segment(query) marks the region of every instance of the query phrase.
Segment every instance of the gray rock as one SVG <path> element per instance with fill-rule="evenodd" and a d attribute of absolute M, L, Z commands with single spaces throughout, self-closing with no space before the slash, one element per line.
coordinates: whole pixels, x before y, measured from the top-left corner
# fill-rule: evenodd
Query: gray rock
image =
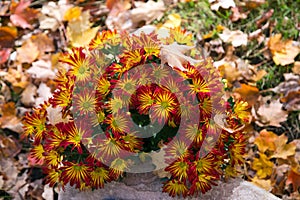
<path fill-rule="evenodd" d="M 104 188 L 102 189 L 91 191 L 82 191 L 80 192 L 76 189 L 72 187 L 68 186 L 65 191 L 60 191 L 58 200 L 129 200 L 167 200 L 182 199 L 180 198 L 172 198 L 167 194 L 162 192 L 162 181 L 159 179 L 152 176 L 148 174 L 134 174 L 127 177 L 122 180 L 122 182 L 113 182 L 106 184 Z M 197 199 L 214 200 L 279 200 L 279 198 L 249 182 L 245 181 L 241 179 L 233 179 L 225 183 L 223 182 L 219 182 L 218 186 L 212 187 L 214 188 L 203 195 L 202 194 L 196 197 L 190 197 L 186 199 L 195 200 Z"/>

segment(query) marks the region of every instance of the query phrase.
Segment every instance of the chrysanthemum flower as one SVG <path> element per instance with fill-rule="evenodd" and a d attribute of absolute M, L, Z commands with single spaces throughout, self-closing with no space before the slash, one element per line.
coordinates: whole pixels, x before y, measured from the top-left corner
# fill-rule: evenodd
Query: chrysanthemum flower
<path fill-rule="evenodd" d="M 198 124 L 189 124 L 191 125 L 187 125 L 185 129 L 185 134 L 187 138 L 194 142 L 195 142 L 195 144 L 200 146 L 202 143 L 205 135 L 204 134 L 201 127 L 200 128 Z"/>
<path fill-rule="evenodd" d="M 120 61 L 124 66 L 122 67 L 124 67 L 126 71 L 131 69 L 132 68 L 137 65 L 142 64 L 145 58 L 144 53 L 144 49 L 134 49 L 136 50 L 126 51 L 120 56 Z"/>
<path fill-rule="evenodd" d="M 209 154 L 204 157 L 198 159 L 193 162 L 193 164 L 192 168 L 195 169 L 198 174 L 206 173 L 211 174 L 215 173 L 216 171 L 217 166 L 216 165 L 216 161 L 217 161 L 215 157 L 210 154 Z"/>
<path fill-rule="evenodd" d="M 48 183 L 50 187 L 52 187 L 58 183 L 60 182 L 60 178 L 61 174 L 62 171 L 57 169 L 58 168 L 54 168 L 46 167 L 47 168 L 43 168 L 43 172 L 46 174 L 47 174 L 45 178 L 45 182 L 47 185 Z"/>
<path fill-rule="evenodd" d="M 43 147 L 42 144 L 41 144 L 34 146 L 31 150 L 29 154 L 29 159 L 32 164 L 36 164 L 40 165 L 43 164 L 44 160 L 44 154 L 43 156 L 44 152 L 45 152 Z"/>
<path fill-rule="evenodd" d="M 142 143 L 141 139 L 134 135 L 134 133 L 129 133 L 125 134 L 127 135 L 121 136 L 120 140 L 122 141 L 122 148 L 124 148 L 129 151 L 132 152 L 139 152 L 139 151 L 142 147 Z"/>
<path fill-rule="evenodd" d="M 88 80 L 88 77 L 89 79 L 91 75 L 91 71 L 93 68 L 93 64 L 90 62 L 92 62 L 88 56 L 83 52 L 83 48 L 81 47 L 79 48 L 73 48 L 71 53 L 65 54 L 64 57 L 61 58 L 60 61 L 68 64 L 74 67 L 71 70 L 72 74 L 76 77 L 76 81 L 84 82 Z"/>
<path fill-rule="evenodd" d="M 128 162 L 123 159 L 119 158 L 115 158 L 117 159 L 113 160 L 110 166 L 110 171 L 109 175 L 112 177 L 116 178 L 122 175 L 124 172 L 128 167 Z"/>
<path fill-rule="evenodd" d="M 178 139 L 174 139 L 170 144 L 168 144 L 165 151 L 166 151 L 166 155 L 167 157 L 171 157 L 176 159 L 178 158 L 187 156 L 189 154 L 188 149 L 188 145 L 182 140 Z"/>
<path fill-rule="evenodd" d="M 64 140 L 66 139 L 66 135 L 62 132 L 64 124 L 65 123 L 59 122 L 61 123 L 56 124 L 56 126 L 48 126 L 48 129 L 47 134 L 45 138 L 45 142 L 44 146 L 45 150 L 50 151 L 59 147 Z"/>
<path fill-rule="evenodd" d="M 210 185 L 214 184 L 211 180 L 211 175 L 201 174 L 194 178 L 194 179 L 191 186 L 189 193 L 192 195 L 198 194 L 200 190 L 203 194 L 212 188 L 212 186 Z"/>
<path fill-rule="evenodd" d="M 115 86 L 114 90 L 117 90 L 113 92 L 117 92 L 117 94 L 124 93 L 124 92 L 128 94 L 133 94 L 135 91 L 137 83 L 137 79 L 133 78 L 134 77 L 130 77 L 128 76 L 130 75 L 126 74 L 121 78 L 123 79 L 118 80 Z"/>
<path fill-rule="evenodd" d="M 95 111 L 96 102 L 95 95 L 92 93 L 87 92 L 83 91 L 81 91 L 81 92 L 75 95 L 74 98 L 74 104 L 73 102 L 74 109 L 79 111 L 80 115 L 85 115 L 89 113 L 91 113 Z"/>
<path fill-rule="evenodd" d="M 89 182 L 90 180 L 89 172 L 91 171 L 90 167 L 87 166 L 80 162 L 81 163 L 75 163 L 67 161 L 68 162 L 63 162 L 64 167 L 61 167 L 62 172 L 60 178 L 64 183 L 65 184 L 70 183 L 71 187 L 72 186 L 75 184 L 76 184 L 76 188 L 78 188 L 80 187 L 82 183 Z"/>
<path fill-rule="evenodd" d="M 152 70 L 152 76 L 159 82 L 165 78 L 167 78 L 170 74 L 169 75 L 169 71 L 170 70 L 166 69 L 166 65 L 165 67 L 163 67 L 159 65 L 155 65 Z"/>
<path fill-rule="evenodd" d="M 210 117 L 213 111 L 213 106 L 211 98 L 208 96 L 200 100 L 199 107 L 201 114 L 205 115 L 205 117 Z"/>
<path fill-rule="evenodd" d="M 47 114 L 46 110 L 40 109 L 36 109 L 32 114 L 28 113 L 26 113 L 23 119 L 23 123 L 25 130 L 23 134 L 23 137 L 32 136 L 34 136 L 35 142 L 39 144 L 43 137 L 43 133 L 45 132 L 46 128 L 46 114 Z"/>
<path fill-rule="evenodd" d="M 245 101 L 237 100 L 239 101 L 235 102 L 233 109 L 234 113 L 236 114 L 239 119 L 240 119 L 245 123 L 249 123 L 250 117 L 251 116 L 249 112 L 249 106 L 247 102 Z"/>
<path fill-rule="evenodd" d="M 242 163 L 246 138 L 241 129 L 249 121 L 246 102 L 237 100 L 229 102 L 227 110 L 223 109 L 222 92 L 222 84 L 210 58 L 201 61 L 200 53 L 193 48 L 192 35 L 179 28 L 169 30 L 169 36 L 161 39 L 156 32 L 133 35 L 125 32 L 109 31 L 103 31 L 86 47 L 73 48 L 59 60 L 65 64 L 54 80 L 57 85 L 52 98 L 31 114 L 25 114 L 24 121 L 25 135 L 34 138 L 33 147 L 29 156 L 30 163 L 43 165 L 47 183 L 51 186 L 57 185 L 63 187 L 68 184 L 81 190 L 102 188 L 106 182 L 118 179 L 125 171 L 129 171 L 139 157 L 142 161 L 148 153 L 161 149 L 160 153 L 164 153 L 167 166 L 165 170 L 171 175 L 163 187 L 163 191 L 168 193 L 172 196 L 182 196 L 193 195 L 199 192 L 205 193 L 221 177 L 236 174 L 236 165 Z M 187 58 L 182 68 L 171 67 L 162 61 L 160 49 L 174 43 L 181 45 L 190 45 L 190 51 L 184 53 L 186 57 L 190 56 L 194 64 L 189 63 Z M 214 122 L 216 114 L 226 115 L 226 128 Z M 56 120 L 55 111 L 46 108 L 50 106 L 54 108 L 58 107 L 59 115 Z M 150 137 L 144 139 L 145 134 Z"/>
<path fill-rule="evenodd" d="M 104 32 L 100 32 L 96 35 L 95 39 L 90 42 L 89 46 L 89 50 L 97 49 L 101 49 L 104 48 L 105 45 L 107 41 L 106 36 L 107 36 L 107 32 L 106 31 Z"/>
<path fill-rule="evenodd" d="M 107 79 L 107 77 L 103 75 L 104 76 L 102 76 L 99 78 L 98 78 L 96 86 L 96 91 L 100 93 L 100 95 L 104 97 L 105 96 L 109 93 L 111 85 L 111 84 Z"/>
<path fill-rule="evenodd" d="M 142 32 L 139 36 L 133 36 L 133 40 L 134 44 L 137 44 L 143 48 L 144 48 L 145 52 L 145 57 L 147 58 L 152 55 L 158 57 L 158 56 L 160 52 L 160 48 L 158 42 L 157 35 L 152 33 L 153 34 L 146 34 Z"/>
<path fill-rule="evenodd" d="M 183 158 L 182 157 L 180 158 L 169 165 L 165 170 L 170 172 L 172 175 L 173 176 L 178 178 L 178 180 L 183 181 L 187 179 L 188 177 L 189 162 L 188 162 Z"/>
<path fill-rule="evenodd" d="M 71 105 L 71 101 L 72 93 L 73 88 L 60 88 L 55 91 L 54 90 L 53 96 L 49 101 L 54 107 L 59 106 L 63 107 L 67 107 Z"/>
<path fill-rule="evenodd" d="M 139 106 L 138 104 L 137 108 L 140 114 L 145 114 L 145 115 L 149 114 L 149 110 L 152 106 L 154 103 L 155 98 L 153 94 L 152 88 L 149 86 L 141 86 L 137 91 L 137 99 L 139 102 Z"/>
<path fill-rule="evenodd" d="M 197 76 L 197 77 L 192 78 L 192 84 L 190 85 L 191 89 L 191 94 L 193 95 L 199 93 L 203 93 L 205 94 L 210 92 L 210 91 L 209 87 L 207 83 L 201 76 Z"/>
<path fill-rule="evenodd" d="M 48 165 L 54 167 L 58 167 L 58 165 L 60 165 L 62 161 L 62 157 L 61 156 L 57 151 L 53 150 L 52 151 L 46 152 L 44 153 L 45 157 L 44 155 L 45 163 Z"/>
<path fill-rule="evenodd" d="M 155 91 L 155 102 L 153 106 L 152 105 L 153 114 L 153 118 L 157 118 L 160 123 L 163 122 L 168 119 L 171 115 L 176 113 L 177 112 L 177 108 L 178 104 L 175 95 L 167 91 L 160 89 L 159 89 Z"/>
<path fill-rule="evenodd" d="M 114 136 L 118 137 L 119 135 L 130 131 L 129 122 L 129 121 L 126 115 L 124 114 L 119 113 L 116 113 L 108 115 L 106 119 L 105 118 L 105 123 L 109 124 L 108 125 L 108 129 L 111 130 L 114 135 Z"/>
<path fill-rule="evenodd" d="M 99 151 L 99 152 L 95 157 L 101 161 L 104 160 L 110 159 L 118 156 L 121 150 L 121 146 L 119 142 L 119 141 L 114 138 L 110 136 L 103 139 L 101 139 L 97 141 L 96 146 Z"/>
<path fill-rule="evenodd" d="M 105 169 L 107 168 L 101 167 L 96 167 L 96 168 L 92 170 L 90 174 L 92 185 L 95 189 L 102 188 L 103 188 L 105 182 L 109 180 L 110 180 L 109 174 L 109 170 Z"/>
<path fill-rule="evenodd" d="M 190 46 L 193 45 L 192 38 L 192 33 L 187 33 L 187 31 L 180 28 L 181 27 L 177 27 L 175 28 L 170 30 L 171 39 L 172 37 L 178 44 L 182 44 Z"/>
<path fill-rule="evenodd" d="M 171 180 L 164 184 L 163 189 L 163 191 L 168 193 L 171 195 L 169 196 L 175 197 L 176 195 L 180 196 L 181 195 L 184 197 L 186 197 L 188 193 L 188 189 L 184 182 L 179 181 L 179 180 L 174 179 L 172 180 Z"/>
<path fill-rule="evenodd" d="M 78 152 L 79 153 L 81 154 L 82 152 L 81 141 L 83 137 L 87 130 L 84 129 L 76 126 L 74 122 L 70 122 L 63 125 L 63 129 L 66 135 L 66 139 L 63 141 L 61 145 L 65 147 L 69 145 L 71 145 L 73 146 L 72 149 L 73 150 L 76 148 Z"/>

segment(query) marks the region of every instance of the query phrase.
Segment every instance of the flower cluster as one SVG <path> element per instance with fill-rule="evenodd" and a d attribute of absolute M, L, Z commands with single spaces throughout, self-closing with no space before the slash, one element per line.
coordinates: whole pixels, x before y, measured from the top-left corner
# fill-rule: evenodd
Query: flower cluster
<path fill-rule="evenodd" d="M 46 102 L 25 115 L 23 122 L 25 127 L 24 136 L 33 139 L 33 147 L 30 153 L 30 159 L 33 163 L 42 165 L 46 176 L 46 182 L 53 186 L 63 186 L 69 183 L 82 190 L 102 188 L 106 182 L 116 180 L 126 172 L 131 172 L 141 161 L 136 161 L 147 154 L 151 157 L 153 152 L 164 152 L 167 166 L 163 169 L 170 173 L 170 177 L 163 187 L 163 191 L 168 193 L 172 196 L 179 195 L 186 196 L 208 191 L 222 176 L 233 176 L 237 173 L 236 166 L 242 164 L 246 138 L 242 131 L 243 125 L 249 121 L 247 109 L 247 103 L 240 100 L 224 102 L 221 83 L 218 73 L 213 67 L 211 59 L 198 60 L 200 57 L 192 46 L 192 35 L 180 29 L 169 29 L 167 37 L 161 37 L 154 31 L 150 33 L 129 34 L 125 32 L 120 33 L 108 30 L 100 33 L 93 39 L 88 47 L 74 48 L 59 60 L 67 67 L 59 72 L 55 80 L 57 87 L 52 97 Z M 186 55 L 177 52 L 171 58 L 161 54 L 162 48 L 175 44 L 179 48 L 185 49 Z M 169 64 L 170 59 L 179 59 L 182 66 L 173 66 Z M 187 58 L 193 55 L 192 64 Z"/>

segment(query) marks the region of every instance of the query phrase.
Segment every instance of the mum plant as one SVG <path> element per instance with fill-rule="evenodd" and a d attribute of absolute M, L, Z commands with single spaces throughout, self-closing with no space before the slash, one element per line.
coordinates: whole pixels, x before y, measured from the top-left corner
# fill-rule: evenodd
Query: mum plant
<path fill-rule="evenodd" d="M 98 34 L 87 47 L 73 48 L 62 56 L 60 61 L 63 65 L 55 80 L 57 86 L 52 98 L 25 115 L 23 122 L 25 127 L 24 136 L 32 138 L 32 148 L 29 156 L 31 161 L 42 166 L 45 175 L 45 182 L 52 186 L 64 187 L 67 183 L 81 190 L 102 188 L 108 182 L 121 179 L 126 173 L 140 173 L 158 170 L 164 170 L 168 174 L 162 190 L 173 196 L 181 196 L 196 195 L 200 192 L 206 193 L 219 179 L 237 175 L 237 164 L 242 164 L 246 138 L 242 130 L 244 124 L 249 122 L 247 102 L 224 98 L 222 81 L 210 58 L 203 59 L 193 44 L 191 34 L 177 28 L 168 30 L 163 36 L 156 31 L 146 33 L 142 31 L 133 34 L 108 30 Z M 158 154 L 164 157 L 160 164 L 153 162 Z"/>

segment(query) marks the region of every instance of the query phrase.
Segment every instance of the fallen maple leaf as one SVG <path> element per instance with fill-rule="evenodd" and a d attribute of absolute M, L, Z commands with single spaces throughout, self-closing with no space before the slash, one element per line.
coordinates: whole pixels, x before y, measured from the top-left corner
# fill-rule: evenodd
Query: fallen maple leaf
<path fill-rule="evenodd" d="M 225 63 L 219 66 L 218 69 L 220 71 L 220 75 L 227 80 L 227 85 L 230 89 L 231 88 L 233 83 L 237 80 L 241 77 L 241 73 L 238 69 L 234 67 L 230 64 L 226 62 Z"/>
<path fill-rule="evenodd" d="M 266 191 L 270 191 L 272 188 L 271 180 L 267 180 L 261 179 L 256 176 L 253 178 L 252 178 L 251 182 L 260 187 L 261 188 L 265 189 Z"/>
<path fill-rule="evenodd" d="M 276 147 L 275 144 L 275 140 L 279 137 L 274 133 L 266 130 L 262 130 L 257 138 L 255 138 L 254 144 L 256 144 L 258 148 L 258 150 L 262 153 L 263 153 L 267 150 L 271 151 L 275 151 Z"/>
<path fill-rule="evenodd" d="M 238 8 L 240 7 L 232 7 L 231 9 L 232 13 L 230 17 L 231 21 L 232 21 L 234 22 L 239 20 L 240 19 L 245 19 L 247 18 L 247 14 L 250 12 L 244 13 L 246 12 L 239 12 L 242 10 Z"/>
<path fill-rule="evenodd" d="M 76 7 L 73 7 L 67 10 L 65 14 L 64 15 L 64 20 L 67 21 L 72 21 L 81 20 L 79 19 L 82 13 L 82 8 L 80 7 L 74 6 Z"/>
<path fill-rule="evenodd" d="M 293 188 L 293 191 L 298 191 L 298 189 L 300 186 L 300 172 L 295 168 L 291 168 L 288 174 L 287 180 L 286 181 L 286 185 L 292 184 Z"/>
<path fill-rule="evenodd" d="M 21 98 L 21 103 L 28 107 L 31 106 L 33 106 L 35 102 L 35 99 L 37 87 L 33 84 L 32 83 L 28 85 L 22 93 Z"/>
<path fill-rule="evenodd" d="M 295 155 L 296 151 L 296 144 L 292 142 L 288 144 L 287 145 L 288 138 L 283 133 L 281 136 L 277 137 L 275 141 L 274 142 L 276 149 L 274 153 L 271 157 L 272 158 L 277 158 L 286 159 L 290 156 L 291 156 Z"/>
<path fill-rule="evenodd" d="M 162 64 L 168 63 L 172 68 L 176 67 L 181 70 L 183 71 L 187 70 L 183 67 L 183 64 L 187 64 L 188 62 L 193 65 L 202 61 L 200 60 L 195 60 L 190 57 L 183 54 L 185 53 L 193 48 L 192 46 L 182 45 L 180 45 L 175 42 L 169 45 L 161 45 L 160 55 Z"/>
<path fill-rule="evenodd" d="M 279 99 L 274 100 L 269 96 L 266 97 L 262 97 L 261 99 L 260 106 L 258 102 L 255 107 L 255 108 L 252 109 L 252 113 L 255 117 L 257 121 L 257 123 L 263 126 L 267 125 L 281 127 L 280 122 L 283 122 L 287 120 L 288 115 L 287 111 L 282 110 L 283 103 L 280 103 Z"/>
<path fill-rule="evenodd" d="M 51 61 L 39 60 L 37 61 L 32 63 L 32 67 L 31 67 L 26 71 L 27 73 L 32 75 L 35 78 L 47 80 L 48 79 L 53 79 L 55 76 L 55 72 L 52 70 L 51 65 Z"/>
<path fill-rule="evenodd" d="M 142 25 L 149 24 L 156 19 L 159 19 L 163 17 L 165 9 L 166 9 L 163 1 L 158 1 L 156 2 L 151 0 L 146 2 L 138 1 L 134 1 L 134 8 L 130 10 L 128 9 L 132 6 L 131 5 L 128 1 L 114 1 L 116 2 L 113 7 L 107 18 L 105 23 L 109 29 L 131 30 L 141 26 Z"/>
<path fill-rule="evenodd" d="M 32 29 L 33 28 L 31 24 L 30 24 L 32 20 L 36 18 L 39 12 L 39 11 L 28 7 L 30 6 L 31 0 L 21 0 L 18 3 L 13 0 L 11 3 L 10 10 L 12 14 L 10 15 L 10 19 L 12 23 L 16 26 L 17 26 L 21 27 L 25 29 L 26 28 Z"/>
<path fill-rule="evenodd" d="M 21 63 L 31 63 L 37 59 L 39 55 L 39 52 L 37 44 L 34 43 L 30 40 L 26 40 L 28 41 L 24 42 L 20 48 L 17 48 L 17 60 Z"/>
<path fill-rule="evenodd" d="M 7 26 L 3 26 L 1 27 L 0 28 L 0 47 L 3 48 L 12 48 L 14 45 L 14 41 L 17 36 L 17 29 L 14 27 Z"/>
<path fill-rule="evenodd" d="M 173 28 L 180 27 L 181 23 L 182 19 L 181 21 L 181 16 L 179 14 L 175 13 L 168 15 L 168 20 L 164 21 L 166 22 L 159 28 L 165 28 L 167 29 L 170 28 L 168 29 Z"/>
<path fill-rule="evenodd" d="M 248 85 L 246 84 L 240 84 L 240 87 L 234 89 L 234 92 L 238 94 L 242 97 L 243 100 L 247 101 L 250 107 L 256 103 L 259 96 L 259 91 L 257 87 Z"/>
<path fill-rule="evenodd" d="M 252 169 L 256 170 L 257 172 L 257 176 L 262 179 L 267 177 L 271 175 L 273 171 L 273 169 L 274 163 L 270 161 L 268 157 L 265 154 L 261 153 L 259 154 L 259 158 L 254 158 L 252 165 Z"/>
<path fill-rule="evenodd" d="M 28 77 L 21 71 L 23 70 L 16 70 L 12 68 L 9 68 L 8 71 L 9 72 L 5 75 L 4 80 L 8 81 L 11 85 L 14 92 L 18 94 L 29 84 L 28 79 Z"/>
<path fill-rule="evenodd" d="M 8 59 L 10 55 L 12 49 L 10 48 L 2 48 L 4 49 L 0 50 L 0 64 L 4 64 Z"/>
<path fill-rule="evenodd" d="M 46 34 L 42 33 L 39 34 L 31 36 L 30 40 L 36 45 L 39 51 L 39 57 L 40 57 L 46 52 L 53 52 L 55 50 L 52 38 L 48 37 Z"/>
<path fill-rule="evenodd" d="M 294 58 L 300 53 L 300 47 L 294 44 L 293 40 L 286 40 L 284 41 L 280 38 L 282 38 L 281 34 L 277 34 L 275 35 L 270 37 L 270 38 L 268 42 L 268 46 L 272 54 L 273 61 L 274 61 L 276 65 L 280 65 L 284 66 L 295 62 Z"/>
<path fill-rule="evenodd" d="M 209 0 L 209 2 L 211 5 L 211 9 L 214 10 L 219 10 L 220 7 L 226 9 L 230 8 L 231 7 L 236 7 L 235 2 L 232 0 Z"/>
<path fill-rule="evenodd" d="M 39 28 L 42 29 L 51 29 L 52 31 L 56 31 L 61 24 L 62 21 L 66 11 L 72 7 L 72 5 L 65 2 L 59 1 L 61 2 L 57 3 L 51 1 L 46 4 L 44 4 L 41 10 L 41 14 L 39 16 L 39 20 L 40 24 Z"/>
<path fill-rule="evenodd" d="M 0 126 L 2 129 L 6 128 L 16 132 L 19 133 L 20 133 L 23 131 L 21 121 L 16 115 L 17 112 L 15 107 L 15 103 L 13 102 L 9 102 L 4 104 L 1 106 L 1 116 L 3 117 L 0 117 Z"/>
<path fill-rule="evenodd" d="M 247 45 L 248 37 L 248 35 L 239 30 L 233 31 L 228 30 L 230 29 L 225 28 L 221 34 L 219 34 L 219 36 L 223 41 L 227 43 L 231 43 L 234 47 L 237 47 L 243 45 Z"/>
<path fill-rule="evenodd" d="M 159 19 L 163 17 L 165 9 L 164 3 L 163 1 L 159 1 L 155 2 L 155 1 L 150 0 L 146 2 L 147 3 L 140 1 L 136 1 L 134 2 L 135 8 L 130 11 L 132 23 L 136 25 L 140 24 L 141 21 L 143 21 L 147 24 L 148 24 L 156 19 Z"/>
<path fill-rule="evenodd" d="M 300 72 L 300 61 L 296 61 L 294 64 L 293 68 L 292 69 L 293 73 L 298 74 L 299 76 Z"/>
<path fill-rule="evenodd" d="M 36 98 L 35 105 L 37 106 L 43 103 L 43 102 L 48 100 L 52 95 L 50 87 L 48 87 L 45 83 L 41 83 L 38 88 L 37 91 L 38 97 Z"/>
<path fill-rule="evenodd" d="M 80 17 L 72 19 L 69 19 L 72 21 L 69 21 L 67 29 L 67 34 L 71 42 L 72 46 L 77 47 L 81 46 L 88 45 L 90 42 L 96 35 L 99 29 L 99 27 L 90 28 L 92 24 L 91 24 L 89 20 L 90 16 L 89 10 L 82 12 L 80 12 Z M 67 18 L 71 18 L 69 15 Z M 76 15 L 79 13 L 75 14 Z"/>

